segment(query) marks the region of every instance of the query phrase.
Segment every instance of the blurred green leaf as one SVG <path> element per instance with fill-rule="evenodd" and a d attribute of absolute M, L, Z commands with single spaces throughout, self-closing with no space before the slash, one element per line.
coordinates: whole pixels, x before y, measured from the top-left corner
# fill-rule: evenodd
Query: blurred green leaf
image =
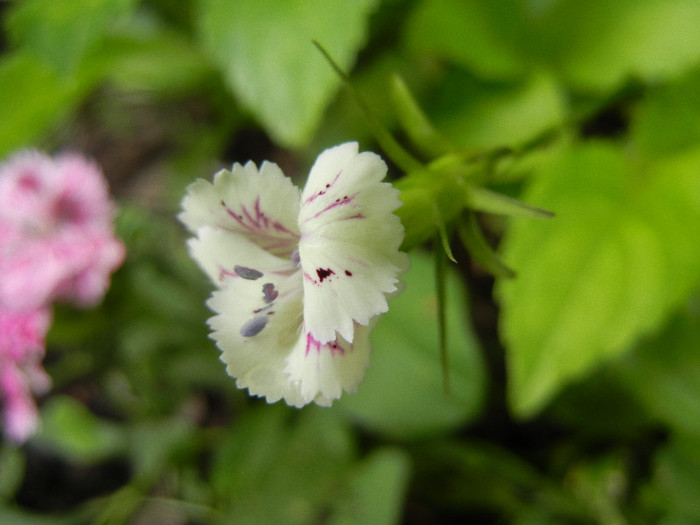
<path fill-rule="evenodd" d="M 273 406 L 259 405 L 260 410 L 245 413 L 217 447 L 212 467 L 211 479 L 232 524 L 271 525 L 281 524 L 300 525 L 319 522 L 342 494 L 341 489 L 354 451 L 348 429 L 336 411 L 310 406 L 300 412 L 285 406 L 277 405 Z"/>
<path fill-rule="evenodd" d="M 628 523 L 621 510 L 630 490 L 630 483 L 627 460 L 621 453 L 617 452 L 590 459 L 584 460 L 570 468 L 567 473 L 567 486 L 590 512 L 595 518 L 595 522 L 610 525 L 623 525 Z"/>
<path fill-rule="evenodd" d="M 365 40 L 367 19 L 376 4 L 377 0 L 359 0 L 349 3 L 342 0 L 304 0 L 293 2 L 274 0 L 263 2 L 256 0 L 199 0 L 199 27 L 206 47 L 220 67 L 229 86 L 241 102 L 261 123 L 272 137 L 281 144 L 290 147 L 300 147 L 308 143 L 319 124 L 324 110 L 340 83 L 339 78 L 312 43 L 314 39 L 323 46 L 344 70 L 348 71 Z"/>
<path fill-rule="evenodd" d="M 52 68 L 25 54 L 15 54 L 4 55 L 0 60 L 0 121 L 4 123 L 0 130 L 0 159 L 15 149 L 27 145 L 40 138 L 64 116 L 79 97 L 73 82 L 60 78 Z"/>
<path fill-rule="evenodd" d="M 700 143 L 700 83 L 700 69 L 695 69 L 676 81 L 653 87 L 648 93 L 635 115 L 631 129 L 631 139 L 634 145 L 644 155 L 652 156 L 673 154 L 690 148 L 697 147 Z"/>
<path fill-rule="evenodd" d="M 655 419 L 683 431 L 700 435 L 700 316 L 697 312 L 683 311 L 673 319 L 660 335 L 644 342 L 639 348 L 624 357 L 615 369 L 627 389 L 635 395 Z"/>
<path fill-rule="evenodd" d="M 700 522 L 700 500 L 698 496 L 700 492 L 700 437 L 680 434 L 673 437 L 656 455 L 654 468 L 653 487 L 657 506 L 664 510 L 667 519 L 666 523 L 677 523 L 690 524 Z"/>
<path fill-rule="evenodd" d="M 553 165 L 539 173 L 527 194 L 526 200 L 556 212 L 556 218 L 550 221 L 514 221 L 503 243 L 504 260 L 518 272 L 518 279 L 499 282 L 498 290 L 502 309 L 501 333 L 507 348 L 509 405 L 519 417 L 532 416 L 565 384 L 589 371 L 603 360 L 622 353 L 639 337 L 657 328 L 667 314 L 681 303 L 700 276 L 700 252 L 697 248 L 697 237 L 688 225 L 700 223 L 700 177 L 700 153 L 654 165 L 642 167 L 629 161 L 618 148 L 608 145 L 593 144 L 572 149 Z"/>
<path fill-rule="evenodd" d="M 27 49 L 63 73 L 73 72 L 91 47 L 99 41 L 120 16 L 128 14 L 136 0 L 62 0 L 58 2 L 51 0 L 26 0 L 16 3 L 16 8 L 10 12 L 7 22 L 7 29 L 14 44 Z"/>
<path fill-rule="evenodd" d="M 124 446 L 124 436 L 117 424 L 100 419 L 91 412 L 82 404 L 71 397 L 59 395 L 50 398 L 42 408 L 40 429 L 35 439 L 40 443 L 53 449 L 75 461 L 85 463 L 94 463 L 122 451 Z"/>
<path fill-rule="evenodd" d="M 344 493 L 340 498 L 333 516 L 329 522 L 330 525 L 390 525 L 400 523 L 404 494 L 407 488 L 410 465 L 410 461 L 406 453 L 397 448 L 379 448 L 359 464 L 348 480 Z"/>
<path fill-rule="evenodd" d="M 497 79 L 512 78 L 524 72 L 527 64 L 521 51 L 524 43 L 522 23 L 517 2 L 510 0 L 424 0 L 419 3 L 412 13 L 406 26 L 404 37 L 406 44 L 413 52 L 434 54 L 471 69 L 482 77 Z"/>
<path fill-rule="evenodd" d="M 413 252 L 411 259 L 412 266 L 402 279 L 407 283 L 404 292 L 390 301 L 389 312 L 382 317 L 373 334 L 374 349 L 370 368 L 357 394 L 343 397 L 338 404 L 354 418 L 370 429 L 396 438 L 407 439 L 443 432 L 462 425 L 476 417 L 483 403 L 486 377 L 479 346 L 470 327 L 462 284 L 454 273 L 448 271 L 446 313 L 450 394 L 444 392 L 438 341 L 437 297 L 435 292 L 433 270 L 429 257 Z"/>
<path fill-rule="evenodd" d="M 75 525 L 86 522 L 84 516 L 73 515 L 65 516 L 29 513 L 18 508 L 5 508 L 0 504 L 0 523 L 16 525 Z"/>
<path fill-rule="evenodd" d="M 652 81 L 673 76 L 700 62 L 700 4 L 695 0 L 621 0 L 613 2 L 606 0 L 559 0 L 548 13 L 540 31 L 541 46 L 545 54 L 551 54 L 570 82 L 576 87 L 584 89 L 606 90 L 613 89 L 629 77 L 636 76 Z"/>
<path fill-rule="evenodd" d="M 0 501 L 13 499 L 12 498 L 22 482 L 25 471 L 26 458 L 23 452 L 18 447 L 4 444 L 0 448 Z"/>
<path fill-rule="evenodd" d="M 195 46 L 182 35 L 166 29 L 161 29 L 142 34 L 121 34 L 110 37 L 100 53 L 102 59 L 110 62 L 106 72 L 109 79 L 126 91 L 145 91 L 162 96 L 184 94 L 193 91 L 213 72 L 213 68 Z"/>
<path fill-rule="evenodd" d="M 580 523 L 575 521 L 562 520 L 561 516 L 580 518 L 585 512 L 582 506 L 556 482 L 549 479 L 520 457 L 508 450 L 488 443 L 471 442 L 465 439 L 455 440 L 435 440 L 421 445 L 416 451 L 416 478 L 413 489 L 424 496 L 431 495 L 443 508 L 489 510 L 502 519 L 493 521 L 509 523 L 506 518 L 526 515 L 528 510 L 533 508 L 540 509 L 544 514 L 557 517 L 556 523 Z"/>
<path fill-rule="evenodd" d="M 553 127 L 562 123 L 565 115 L 565 105 L 562 90 L 551 75 L 536 73 L 516 83 L 485 84 L 462 72 L 454 72 L 447 77 L 433 98 L 438 103 L 432 107 L 433 117 L 437 128 L 455 143 L 464 148 L 484 148 L 506 146 L 518 146 Z"/>
<path fill-rule="evenodd" d="M 194 438 L 196 430 L 195 424 L 178 415 L 166 419 L 153 417 L 136 422 L 128 430 L 129 450 L 133 459 L 132 466 L 139 472 L 142 481 L 147 479 L 147 483 L 155 483 L 168 463 L 173 461 L 177 452 L 187 448 Z"/>

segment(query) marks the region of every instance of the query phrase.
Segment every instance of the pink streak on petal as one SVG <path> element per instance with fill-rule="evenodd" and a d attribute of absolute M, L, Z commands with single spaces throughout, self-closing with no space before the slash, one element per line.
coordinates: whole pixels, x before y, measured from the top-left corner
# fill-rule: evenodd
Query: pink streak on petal
<path fill-rule="evenodd" d="M 323 344 L 320 343 L 320 341 L 316 340 L 310 332 L 307 332 L 306 337 L 306 346 L 305 355 L 308 355 L 313 348 L 318 354 L 322 351 L 330 351 L 332 355 L 345 355 L 345 350 L 337 341 L 333 341 Z"/>

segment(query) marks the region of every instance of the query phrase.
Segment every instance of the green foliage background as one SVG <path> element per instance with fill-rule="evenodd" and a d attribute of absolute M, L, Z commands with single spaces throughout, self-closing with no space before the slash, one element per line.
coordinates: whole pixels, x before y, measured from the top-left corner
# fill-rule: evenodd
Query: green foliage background
<path fill-rule="evenodd" d="M 260 524 L 587 523 L 700 523 L 700 31 L 700 3 L 695 0 L 188 0 L 19 0 L 0 4 L 3 24 L 0 82 L 0 158 L 19 148 L 77 149 L 94 156 L 104 168 L 120 206 L 117 227 L 129 253 L 101 307 L 88 311 L 58 308 L 49 338 L 46 367 L 55 384 L 41 403 L 42 431 L 21 448 L 4 441 L 0 450 L 0 522 L 21 524 L 144 523 Z M 235 161 L 273 159 L 299 181 L 322 148 L 354 139 L 393 160 L 391 175 L 403 192 L 402 215 L 412 260 L 404 291 L 375 329 L 373 364 L 358 394 L 344 397 L 331 409 L 270 406 L 235 389 L 206 333 L 208 284 L 186 254 L 183 231 L 174 218 L 187 184 Z M 442 268 L 440 237 L 456 258 L 436 289 L 434 263 Z M 311 41 L 316 39 L 350 77 L 350 92 Z M 442 370 L 439 322 L 444 312 L 447 369 Z M 510 197 L 556 214 L 545 220 Z M 358 94 L 369 111 L 369 122 L 355 99 Z"/>

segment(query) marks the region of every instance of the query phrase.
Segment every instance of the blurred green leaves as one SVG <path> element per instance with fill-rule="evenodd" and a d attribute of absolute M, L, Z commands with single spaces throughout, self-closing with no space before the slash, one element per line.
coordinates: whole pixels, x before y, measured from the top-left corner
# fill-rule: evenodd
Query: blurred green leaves
<path fill-rule="evenodd" d="M 0 130 L 0 157 L 4 158 L 15 149 L 36 139 L 43 131 L 52 126 L 67 113 L 69 107 L 75 103 L 78 97 L 75 85 L 70 79 L 61 78 L 53 68 L 28 54 L 5 55 L 0 61 L 0 84 L 2 91 L 2 104 L 0 104 L 0 119 L 4 124 Z"/>
<path fill-rule="evenodd" d="M 89 464 L 111 456 L 122 450 L 123 442 L 123 431 L 117 424 L 98 419 L 83 404 L 72 398 L 65 396 L 55 396 L 42 409 L 41 419 L 42 425 L 38 440 L 43 445 L 51 448 L 63 455 L 81 464 Z"/>
<path fill-rule="evenodd" d="M 603 360 L 623 352 L 641 336 L 657 328 L 664 319 L 690 292 L 700 276 L 700 252 L 697 248 L 697 236 L 687 225 L 700 223 L 700 210 L 692 200 L 699 190 L 700 179 L 687 180 L 684 170 L 700 169 L 695 157 L 672 167 L 661 165 L 640 166 L 612 145 L 592 144 L 566 150 L 559 160 L 540 172 L 529 189 L 526 199 L 555 211 L 557 220 L 540 223 L 514 221 L 503 246 L 504 259 L 518 271 L 518 279 L 499 283 L 503 312 L 501 331 L 508 350 L 510 404 L 519 416 L 528 416 L 538 411 L 562 385 L 589 371 Z"/>
<path fill-rule="evenodd" d="M 320 42 L 345 70 L 351 65 L 366 39 L 367 19 L 377 0 L 359 0 L 349 3 L 343 0 L 304 0 L 293 2 L 278 0 L 262 2 L 258 0 L 201 0 L 199 19 L 203 42 L 221 69 L 228 84 L 240 101 L 260 122 L 277 142 L 289 147 L 299 147 L 308 143 L 319 124 L 324 110 L 340 83 L 339 79 L 312 44 L 314 40 Z"/>
<path fill-rule="evenodd" d="M 605 0 L 591 0 L 584 2 L 573 0 L 562 0 L 555 3 L 547 15 L 547 28 L 541 40 L 542 47 L 546 46 L 545 36 L 555 37 L 554 46 L 549 46 L 547 51 L 554 56 L 554 61 L 562 70 L 568 82 L 582 90 L 612 90 L 631 77 L 654 81 L 674 77 L 700 60 L 700 34 L 697 30 L 700 19 L 700 6 L 695 0 L 628 0 L 612 2 Z"/>
<path fill-rule="evenodd" d="M 104 34 L 122 17 L 127 17 L 137 0 L 65 0 L 58 3 L 48 0 L 26 0 L 19 3 L 11 13 L 6 27 L 14 45 L 31 51 L 37 57 L 50 64 L 63 74 L 68 75 L 74 73 L 82 60 L 95 44 L 104 38 Z"/>
<path fill-rule="evenodd" d="M 225 523 L 246 524 L 312 524 L 329 516 L 331 524 L 362 523 L 390 525 L 398 522 L 403 493 L 406 488 L 409 466 L 406 454 L 391 448 L 380 449 L 361 461 L 353 461 L 356 455 L 350 429 L 336 411 L 313 407 L 296 414 L 292 408 L 276 405 L 247 415 L 232 433 L 224 439 L 213 460 L 212 479 L 218 497 L 227 510 Z"/>
<path fill-rule="evenodd" d="M 700 60 L 700 37 L 695 29 L 700 21 L 700 6 L 693 0 L 629 0 L 614 2 L 606 0 L 557 0 L 549 2 L 521 2 L 510 0 L 481 1 L 477 0 L 423 0 L 413 13 L 406 34 L 407 45 L 416 52 L 440 56 L 474 72 L 479 78 L 487 80 L 512 80 L 536 70 L 556 71 L 565 83 L 577 90 L 588 91 L 613 90 L 632 77 L 655 80 L 673 77 Z"/>

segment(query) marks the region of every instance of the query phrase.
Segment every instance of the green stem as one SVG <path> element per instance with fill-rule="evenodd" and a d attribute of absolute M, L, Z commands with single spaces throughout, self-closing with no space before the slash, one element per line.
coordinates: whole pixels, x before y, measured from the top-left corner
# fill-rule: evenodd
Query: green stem
<path fill-rule="evenodd" d="M 366 119 L 369 127 L 378 142 L 390 159 L 405 172 L 407 173 L 423 169 L 423 164 L 407 152 L 393 137 L 372 111 L 351 83 L 349 77 L 340 67 L 323 47 L 320 43 L 314 40 L 313 42 L 340 78 L 343 84 L 362 112 Z"/>

